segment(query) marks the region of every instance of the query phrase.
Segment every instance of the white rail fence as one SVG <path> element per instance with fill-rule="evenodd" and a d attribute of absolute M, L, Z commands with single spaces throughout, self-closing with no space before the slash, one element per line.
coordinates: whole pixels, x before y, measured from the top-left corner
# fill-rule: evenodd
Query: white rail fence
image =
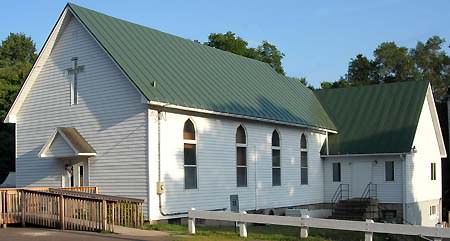
<path fill-rule="evenodd" d="M 444 228 L 441 224 L 434 227 L 428 227 L 416 225 L 377 223 L 373 222 L 373 220 L 359 221 L 338 220 L 330 219 L 311 218 L 307 216 L 297 217 L 264 215 L 258 214 L 248 214 L 244 212 L 240 213 L 209 211 L 198 211 L 192 208 L 188 212 L 188 225 L 190 234 L 195 234 L 195 219 L 206 219 L 224 221 L 238 222 L 240 230 L 240 237 L 247 237 L 247 223 L 252 223 L 267 224 L 287 226 L 294 226 L 300 228 L 300 238 L 308 238 L 308 228 L 317 228 L 363 232 L 365 233 L 365 241 L 373 241 L 373 233 L 381 233 L 405 235 L 411 235 L 431 238 L 435 241 L 440 241 L 444 238 L 450 238 L 450 229 Z"/>

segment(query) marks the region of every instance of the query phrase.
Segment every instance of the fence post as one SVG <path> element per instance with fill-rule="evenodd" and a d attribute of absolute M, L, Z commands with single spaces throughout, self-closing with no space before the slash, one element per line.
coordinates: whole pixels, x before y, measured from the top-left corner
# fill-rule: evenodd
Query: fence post
<path fill-rule="evenodd" d="M 18 191 L 18 195 L 20 192 L 21 198 L 21 223 L 22 227 L 25 227 L 25 217 L 26 207 L 25 192 L 21 191 Z"/>
<path fill-rule="evenodd" d="M 107 204 L 106 200 L 102 200 L 102 230 L 106 230 L 107 228 Z"/>
<path fill-rule="evenodd" d="M 65 228 L 65 206 L 64 197 L 61 193 L 60 198 L 60 206 L 59 204 L 60 208 L 60 226 L 61 230 L 64 230 Z"/>
<path fill-rule="evenodd" d="M 305 225 L 302 225 L 300 228 L 300 237 L 301 239 L 306 238 L 308 238 L 308 235 L 309 227 Z M 301 218 L 302 222 L 304 218 L 306 221 L 309 217 L 309 215 L 301 215 Z"/>
<path fill-rule="evenodd" d="M 373 232 L 369 232 L 369 225 L 370 223 L 374 223 L 374 221 L 370 219 L 366 219 L 366 228 L 365 237 L 365 241 L 373 241 Z"/>
<path fill-rule="evenodd" d="M 443 224 L 439 223 L 434 226 L 439 230 L 437 230 L 439 234 L 441 233 L 439 229 L 442 229 L 444 227 Z M 440 237 L 433 237 L 433 241 L 442 241 L 442 238 Z"/>
<path fill-rule="evenodd" d="M 192 217 L 192 213 L 190 213 L 196 209 L 194 208 L 190 208 L 190 210 L 188 212 L 188 228 L 189 234 L 194 234 L 196 233 L 195 226 L 195 219 L 196 218 Z"/>
<path fill-rule="evenodd" d="M 246 238 L 247 236 L 247 230 L 246 223 L 241 221 L 239 223 L 240 237 L 242 237 Z M 242 213 L 243 216 L 247 214 L 246 210 L 245 212 L 244 210 Z"/>

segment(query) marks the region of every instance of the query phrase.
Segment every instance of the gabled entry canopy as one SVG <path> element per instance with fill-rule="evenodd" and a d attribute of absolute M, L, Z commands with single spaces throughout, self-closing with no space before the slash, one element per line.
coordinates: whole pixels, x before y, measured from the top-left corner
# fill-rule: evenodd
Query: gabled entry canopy
<path fill-rule="evenodd" d="M 58 127 L 49 138 L 41 150 L 38 154 L 40 158 L 51 157 L 61 158 L 66 157 L 77 157 L 81 156 L 88 157 L 97 155 L 95 151 L 81 135 L 75 128 L 69 127 Z"/>

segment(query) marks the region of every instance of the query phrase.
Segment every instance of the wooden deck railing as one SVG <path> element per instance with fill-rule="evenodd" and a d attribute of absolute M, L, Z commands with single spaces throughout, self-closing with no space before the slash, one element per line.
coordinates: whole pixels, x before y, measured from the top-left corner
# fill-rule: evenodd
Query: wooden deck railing
<path fill-rule="evenodd" d="M 114 231 L 114 225 L 126 226 L 136 228 L 141 228 L 143 224 L 143 200 L 104 195 L 93 193 L 99 189 L 89 188 L 80 189 L 88 192 L 73 191 L 73 189 L 59 189 L 47 188 L 38 190 L 20 189 L 16 189 L 0 190 L 0 224 L 22 223 L 22 225 L 31 224 L 48 227 L 74 230 L 95 231 L 103 230 L 108 231 Z"/>

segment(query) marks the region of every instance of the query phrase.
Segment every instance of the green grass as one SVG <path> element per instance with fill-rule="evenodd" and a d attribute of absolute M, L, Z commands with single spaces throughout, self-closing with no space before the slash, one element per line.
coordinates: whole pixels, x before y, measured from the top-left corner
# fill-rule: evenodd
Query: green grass
<path fill-rule="evenodd" d="M 146 229 L 156 230 L 169 232 L 171 235 L 171 240 L 178 241 L 202 241 L 211 240 L 215 241 L 236 240 L 246 240 L 239 237 L 239 230 L 233 227 L 225 226 L 217 227 L 196 225 L 197 231 L 196 235 L 189 235 L 188 232 L 187 226 L 183 225 L 167 224 L 154 224 L 145 226 Z M 286 241 L 299 240 L 299 228 L 284 226 L 266 225 L 264 226 L 248 226 L 248 236 L 247 240 L 265 240 Z M 357 241 L 364 240 L 364 234 L 360 232 L 345 231 L 322 229 L 309 229 L 309 238 L 301 240 L 310 241 Z M 417 237 L 395 236 L 380 234 L 374 234 L 374 240 L 379 241 L 398 241 L 421 240 Z"/>

